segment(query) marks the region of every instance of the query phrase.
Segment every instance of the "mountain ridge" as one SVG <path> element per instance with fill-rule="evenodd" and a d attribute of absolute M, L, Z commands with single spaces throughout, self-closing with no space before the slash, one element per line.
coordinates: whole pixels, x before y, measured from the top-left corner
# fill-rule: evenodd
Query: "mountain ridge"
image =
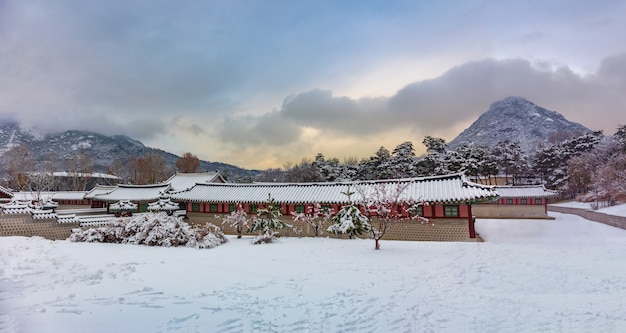
<path fill-rule="evenodd" d="M 522 149 L 528 152 L 536 149 L 549 140 L 551 136 L 563 135 L 568 136 L 575 136 L 592 131 L 581 124 L 569 121 L 562 114 L 539 106 L 522 97 L 516 96 L 511 96 L 492 103 L 487 111 L 483 113 L 467 128 L 448 144 L 451 149 L 455 149 L 462 145 L 471 143 L 487 145 L 491 148 L 501 141 L 507 140 L 519 142 Z"/>
<path fill-rule="evenodd" d="M 145 146 L 142 142 L 123 135 L 106 136 L 95 132 L 78 130 L 70 130 L 62 132 L 42 135 L 30 130 L 22 128 L 16 123 L 0 123 L 0 160 L 4 163 L 4 154 L 13 147 L 22 144 L 27 144 L 32 152 L 34 159 L 41 163 L 49 153 L 54 152 L 57 156 L 60 163 L 58 171 L 63 171 L 66 166 L 62 165 L 65 160 L 79 153 L 84 153 L 90 156 L 94 164 L 93 171 L 105 173 L 113 161 L 118 159 L 125 163 L 133 156 L 139 157 L 152 152 L 162 155 L 166 160 L 168 167 L 172 168 L 180 157 L 174 154 L 155 148 Z M 212 162 L 200 160 L 200 171 L 219 171 L 228 178 L 252 178 L 260 172 L 256 170 L 249 170 L 221 162 Z"/>

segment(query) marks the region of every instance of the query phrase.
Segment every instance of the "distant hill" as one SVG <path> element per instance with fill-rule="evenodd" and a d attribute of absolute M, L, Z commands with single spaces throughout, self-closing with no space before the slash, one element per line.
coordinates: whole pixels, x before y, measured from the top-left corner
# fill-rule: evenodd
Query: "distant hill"
<path fill-rule="evenodd" d="M 4 166 L 4 153 L 15 146 L 24 143 L 28 145 L 33 153 L 35 160 L 42 161 L 49 152 L 55 152 L 59 159 L 59 171 L 64 171 L 63 161 L 77 153 L 85 153 L 90 156 L 94 164 L 94 172 L 106 172 L 111 163 L 118 158 L 125 164 L 133 155 L 138 157 L 154 151 L 164 156 L 169 167 L 173 167 L 180 156 L 161 150 L 147 147 L 141 142 L 122 135 L 107 136 L 92 132 L 73 130 L 57 133 L 44 135 L 25 129 L 14 123 L 0 124 L 0 162 Z M 256 170 L 248 170 L 220 162 L 200 161 L 200 171 L 219 171 L 232 180 L 239 178 L 253 177 L 260 172 Z"/>
<path fill-rule="evenodd" d="M 530 151 L 536 149 L 539 144 L 544 143 L 552 136 L 573 136 L 592 131 L 583 125 L 569 121 L 557 112 L 545 109 L 521 97 L 510 97 L 492 103 L 488 110 L 481 115 L 474 123 L 448 144 L 450 148 L 455 149 L 466 143 L 482 144 L 492 147 L 502 140 L 518 141 L 523 150 Z"/>

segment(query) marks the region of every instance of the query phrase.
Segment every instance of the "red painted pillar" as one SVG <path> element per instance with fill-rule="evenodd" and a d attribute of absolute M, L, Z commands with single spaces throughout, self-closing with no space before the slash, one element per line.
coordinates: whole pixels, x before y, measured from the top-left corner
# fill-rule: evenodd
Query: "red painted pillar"
<path fill-rule="evenodd" d="M 476 235 L 474 221 L 474 217 L 472 216 L 472 212 L 471 208 L 472 208 L 470 204 L 468 204 L 468 210 L 469 214 L 468 219 L 469 235 L 471 239 L 477 238 L 476 237 Z"/>

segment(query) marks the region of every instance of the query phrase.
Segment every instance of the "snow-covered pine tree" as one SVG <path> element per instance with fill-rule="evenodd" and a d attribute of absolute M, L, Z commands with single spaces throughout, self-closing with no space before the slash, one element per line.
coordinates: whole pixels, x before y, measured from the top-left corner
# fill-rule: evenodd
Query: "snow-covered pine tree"
<path fill-rule="evenodd" d="M 341 209 L 332 217 L 333 224 L 326 230 L 329 232 L 335 234 L 347 234 L 351 238 L 358 237 L 365 233 L 369 233 L 371 229 L 371 226 L 367 217 L 361 213 L 361 211 L 358 206 L 353 203 L 351 197 L 354 193 L 349 189 L 345 192 L 340 192 L 347 196 L 349 203 L 341 207 Z"/>
<path fill-rule="evenodd" d="M 281 213 L 280 210 L 280 206 L 276 204 L 270 193 L 263 208 L 258 208 L 257 215 L 253 220 L 249 229 L 249 232 L 259 232 L 259 234 L 252 242 L 253 244 L 270 243 L 277 239 L 278 233 L 276 230 L 284 229 L 292 226 L 280 220 Z"/>
<path fill-rule="evenodd" d="M 399 145 L 393 150 L 390 165 L 392 178 L 408 178 L 417 176 L 417 168 L 415 160 L 415 150 L 413 146 L 412 142 L 408 141 Z"/>

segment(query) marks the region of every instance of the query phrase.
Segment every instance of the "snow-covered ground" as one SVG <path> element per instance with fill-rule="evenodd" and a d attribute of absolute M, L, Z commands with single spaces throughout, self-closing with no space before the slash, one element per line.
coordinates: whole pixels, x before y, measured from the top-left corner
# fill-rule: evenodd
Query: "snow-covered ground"
<path fill-rule="evenodd" d="M 249 239 L 230 238 L 230 242 L 213 249 L 170 248 L 44 240 L 40 238 L 0 237 L 0 330 L 11 332 L 331 332 L 626 332 L 626 231 L 585 220 L 576 216 L 550 213 L 556 220 L 478 220 L 476 226 L 486 243 L 458 243 L 382 241 L 382 250 L 375 252 L 373 240 L 342 240 L 322 238 L 283 238 L 277 244 L 249 245 Z"/>
<path fill-rule="evenodd" d="M 626 204 L 620 204 L 612 206 L 600 206 L 597 212 L 598 212 L 610 215 L 621 216 L 626 216 Z M 587 202 L 570 201 L 564 202 L 552 204 L 550 205 L 565 207 L 576 208 L 588 210 L 592 210 L 591 203 Z"/>

